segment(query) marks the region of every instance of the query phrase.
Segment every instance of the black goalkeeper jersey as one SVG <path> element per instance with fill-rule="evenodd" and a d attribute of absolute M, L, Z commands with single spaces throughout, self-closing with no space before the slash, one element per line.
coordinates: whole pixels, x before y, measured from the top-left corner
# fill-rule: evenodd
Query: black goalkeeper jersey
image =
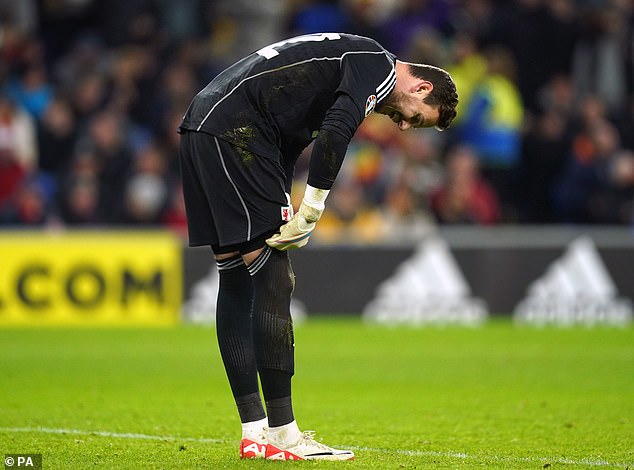
<path fill-rule="evenodd" d="M 298 154 L 325 129 L 340 142 L 345 143 L 343 150 L 362 121 L 392 90 L 395 84 L 395 57 L 374 40 L 354 35 L 335 33 L 324 33 L 296 37 L 262 48 L 233 65 L 218 75 L 195 97 L 185 115 L 179 129 L 205 132 L 261 156 L 278 159 L 284 168 L 293 167 Z M 322 142 L 322 148 L 328 154 L 323 157 L 338 160 L 337 171 L 343 158 L 341 145 L 330 148 L 327 142 Z M 331 174 L 325 179 L 335 179 Z"/>

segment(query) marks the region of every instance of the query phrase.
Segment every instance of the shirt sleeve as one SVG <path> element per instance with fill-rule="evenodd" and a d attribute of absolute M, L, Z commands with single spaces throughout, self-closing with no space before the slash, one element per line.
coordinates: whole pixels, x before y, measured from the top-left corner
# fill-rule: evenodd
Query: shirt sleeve
<path fill-rule="evenodd" d="M 328 111 L 323 121 L 310 158 L 308 184 L 319 189 L 330 189 L 341 167 L 350 140 L 365 117 L 371 113 L 378 102 L 390 93 L 395 83 L 394 59 L 386 53 L 378 54 L 351 54 L 342 60 L 342 80 L 336 91 L 336 101 Z"/>
<path fill-rule="evenodd" d="M 310 159 L 307 184 L 320 189 L 330 189 L 342 165 L 348 145 L 358 126 L 355 104 L 348 95 L 342 94 L 337 99 L 326 115 L 314 144 Z"/>

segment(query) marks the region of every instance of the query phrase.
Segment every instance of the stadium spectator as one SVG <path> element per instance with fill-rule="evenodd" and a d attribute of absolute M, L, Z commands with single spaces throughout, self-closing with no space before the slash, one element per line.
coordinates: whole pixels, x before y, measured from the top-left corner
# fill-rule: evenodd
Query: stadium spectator
<path fill-rule="evenodd" d="M 601 223 L 606 224 L 627 223 L 633 196 L 631 184 L 631 154 L 624 151 L 620 145 L 620 139 L 616 129 L 609 121 L 605 120 L 581 131 L 576 137 L 572 155 L 569 161 L 557 189 L 557 199 L 561 220 L 574 223 L 594 224 Z"/>
<path fill-rule="evenodd" d="M 465 0 L 451 13 L 451 22 L 454 26 L 454 33 L 465 32 L 472 35 L 484 44 L 490 44 L 487 40 L 490 36 L 493 29 L 498 20 L 494 17 L 495 10 L 500 7 L 494 5 L 494 0 Z"/>
<path fill-rule="evenodd" d="M 332 193 L 332 199 L 320 222 L 319 227 L 315 234 L 317 240 L 324 242 L 349 241 L 357 243 L 376 242 L 384 236 L 383 218 L 376 205 L 369 204 L 365 198 L 362 186 L 354 181 L 347 181 L 343 180 L 338 189 Z"/>
<path fill-rule="evenodd" d="M 15 194 L 19 189 L 26 176 L 25 172 L 15 159 L 13 154 L 8 148 L 2 148 L 2 144 L 0 141 L 0 213 L 7 213 L 12 211 L 13 198 Z"/>
<path fill-rule="evenodd" d="M 152 118 L 141 122 L 146 125 L 150 125 L 153 132 L 159 136 L 162 132 L 167 118 L 174 110 L 182 114 L 182 110 L 186 109 L 190 99 L 199 87 L 199 85 L 193 69 L 188 63 L 178 61 L 168 64 L 162 71 L 160 77 L 160 93 L 156 93 L 150 106 L 153 116 Z M 165 130 L 172 134 L 173 127 Z"/>
<path fill-rule="evenodd" d="M 60 214 L 63 222 L 69 226 L 88 225 L 100 225 L 103 221 L 99 214 L 99 189 L 95 180 L 90 178 L 72 178 L 65 186 L 60 197 Z"/>
<path fill-rule="evenodd" d="M 418 63 L 425 63 L 441 67 L 448 63 L 447 57 L 449 53 L 448 49 L 444 43 L 444 38 L 434 28 L 427 28 L 416 33 L 410 41 L 405 53 L 401 55 L 409 60 Z"/>
<path fill-rule="evenodd" d="M 37 145 L 35 127 L 33 120 L 25 111 L 20 108 L 11 100 L 0 93 L 0 212 L 6 216 L 0 217 L 6 224 L 10 219 L 15 223 L 20 221 L 7 214 L 14 214 L 16 209 L 15 205 L 17 196 L 25 181 L 35 170 L 37 162 Z"/>
<path fill-rule="evenodd" d="M 574 47 L 572 70 L 572 75 L 576 96 L 581 99 L 591 95 L 599 98 L 605 106 L 608 116 L 613 118 L 624 112 L 628 102 L 628 91 L 625 55 L 626 54 L 627 26 L 628 17 L 625 4 L 621 5 L 617 2 L 605 2 L 608 4 L 594 5 L 586 5 L 580 18 L 583 24 L 582 34 Z"/>
<path fill-rule="evenodd" d="M 39 152 L 38 169 L 60 180 L 68 169 L 74 148 L 77 135 L 77 125 L 74 114 L 69 102 L 63 98 L 57 97 L 52 101 L 40 120 L 38 127 L 38 146 Z"/>
<path fill-rule="evenodd" d="M 393 159 L 396 164 L 393 179 L 389 188 L 386 203 L 388 209 L 393 210 L 390 206 L 390 198 L 398 195 L 397 200 L 391 202 L 403 201 L 405 196 L 411 199 L 412 211 L 428 221 L 432 218 L 428 204 L 430 195 L 443 184 L 443 166 L 440 159 L 439 146 L 432 141 L 431 134 L 426 132 L 421 132 L 416 134 L 401 134 L 401 145 L 402 153 L 397 155 Z M 400 188 L 406 189 L 402 194 Z"/>
<path fill-rule="evenodd" d="M 183 195 L 182 186 L 179 182 L 172 186 L 171 194 L 169 195 L 170 199 L 168 205 L 163 214 L 161 222 L 168 228 L 180 236 L 185 240 L 187 239 L 187 223 L 185 207 Z"/>
<path fill-rule="evenodd" d="M 96 71 L 88 71 L 87 73 L 78 77 L 76 83 L 69 84 L 69 87 L 72 91 L 70 95 L 71 104 L 78 123 L 78 130 L 82 132 L 91 118 L 103 108 L 106 103 L 108 83 L 107 82 L 107 76 Z"/>
<path fill-rule="evenodd" d="M 27 65 L 17 77 L 9 80 L 6 87 L 6 94 L 22 107 L 30 113 L 34 118 L 39 119 L 46 110 L 52 99 L 53 95 L 53 91 L 47 80 L 46 71 L 42 64 Z"/>
<path fill-rule="evenodd" d="M 125 122 L 120 115 L 112 111 L 101 111 L 90 121 L 86 135 L 80 137 L 80 144 L 87 147 L 96 158 L 99 170 L 98 177 L 100 192 L 100 211 L 106 222 L 113 223 L 121 222 L 124 209 L 124 196 L 127 177 L 130 171 L 132 159 L 132 152 L 126 140 L 125 127 Z"/>
<path fill-rule="evenodd" d="M 284 0 L 217 0 L 211 5 L 213 21 L 212 30 L 213 54 L 217 62 L 218 71 L 263 46 L 284 39 L 283 32 L 287 9 Z"/>
<path fill-rule="evenodd" d="M 124 210 L 123 221 L 129 225 L 159 225 L 163 220 L 165 207 L 167 202 L 168 194 L 168 188 L 163 179 L 156 175 L 147 173 L 138 173 L 129 178 L 126 185 L 125 190 Z"/>
<path fill-rule="evenodd" d="M 59 194 L 59 209 L 62 222 L 70 226 L 78 225 L 103 224 L 105 220 L 101 213 L 101 204 L 100 199 L 102 195 L 99 180 L 100 165 L 96 156 L 91 149 L 79 147 L 71 159 L 69 166 L 64 176 L 61 180 Z"/>
<path fill-rule="evenodd" d="M 46 191 L 45 181 L 39 180 L 36 176 L 32 176 L 22 181 L 19 188 L 13 194 L 9 205 L 5 205 L 0 214 L 0 221 L 6 225 L 15 226 L 25 226 L 30 227 L 41 226 L 47 223 L 51 213 L 48 209 L 50 198 Z"/>
<path fill-rule="evenodd" d="M 502 46 L 508 49 L 512 55 L 517 68 L 516 81 L 524 106 L 531 111 L 536 108 L 539 90 L 557 73 L 570 73 L 570 59 L 577 35 L 576 26 L 577 22 L 574 13 L 573 0 L 515 0 L 510 2 L 505 2 L 495 9 L 492 16 L 491 28 L 483 39 L 488 43 Z"/>
<path fill-rule="evenodd" d="M 375 206 L 384 200 L 384 196 L 394 171 L 394 166 L 400 157 L 402 133 L 397 130 L 393 125 L 376 115 L 371 115 L 361 125 L 352 144 L 348 147 L 346 157 L 342 166 L 341 172 L 346 182 L 339 185 L 348 184 L 358 185 L 362 192 L 361 197 L 365 204 Z"/>
<path fill-rule="evenodd" d="M 124 221 L 128 224 L 159 225 L 164 220 L 169 200 L 170 179 L 167 172 L 168 168 L 167 161 L 161 148 L 157 146 L 155 142 L 149 142 L 137 149 L 133 157 L 132 173 L 127 179 Z"/>
<path fill-rule="evenodd" d="M 435 222 L 432 214 L 426 204 L 421 203 L 419 195 L 408 184 L 396 184 L 389 189 L 386 198 L 381 216 L 382 230 L 375 236 L 375 240 L 413 241 L 420 240 L 426 235 L 433 231 L 435 227 Z"/>
<path fill-rule="evenodd" d="M 37 7 L 36 0 L 22 0 L 18 2 L 11 0 L 0 0 L 0 18 L 4 21 L 11 25 L 22 34 L 28 36 L 32 35 L 36 32 L 37 24 Z"/>
<path fill-rule="evenodd" d="M 430 206 L 439 222 L 449 224 L 475 224 L 490 225 L 498 222 L 500 209 L 497 197 L 494 190 L 480 175 L 478 171 L 479 158 L 471 148 L 464 146 L 458 146 L 450 149 L 448 157 L 446 183 L 431 195 Z"/>
<path fill-rule="evenodd" d="M 502 205 L 502 216 L 505 222 L 515 219 L 515 193 L 514 188 L 517 167 L 520 159 L 521 129 L 523 122 L 524 108 L 515 83 L 515 68 L 513 58 L 506 49 L 494 47 L 483 52 L 487 63 L 487 74 L 474 89 L 467 108 L 463 110 L 462 120 L 457 124 L 456 132 L 459 142 L 472 147 L 479 159 L 482 173 L 485 179 L 493 185 Z"/>
<path fill-rule="evenodd" d="M 487 64 L 485 59 L 480 52 L 478 47 L 476 38 L 472 34 L 458 32 L 455 36 L 452 43 L 450 59 L 446 67 L 448 71 L 454 78 L 458 92 L 460 93 L 460 101 L 457 108 L 458 113 L 456 118 L 455 125 L 459 127 L 460 123 L 464 119 L 465 111 L 469 109 L 472 98 L 476 88 L 483 80 L 487 72 Z"/>
<path fill-rule="evenodd" d="M 23 108 L 16 104 L 14 100 L 0 94 L 0 150 L 8 154 L 9 158 L 15 162 L 26 175 L 37 169 L 38 151 L 36 128 L 36 123 Z"/>
<path fill-rule="evenodd" d="M 555 185 L 562 175 L 571 144 L 570 125 L 566 115 L 560 112 L 555 107 L 544 111 L 534 117 L 532 124 L 522 141 L 521 159 L 518 170 L 519 174 L 517 189 L 518 207 L 520 211 L 520 221 L 526 223 L 552 223 L 557 221 L 556 213 L 553 204 Z"/>

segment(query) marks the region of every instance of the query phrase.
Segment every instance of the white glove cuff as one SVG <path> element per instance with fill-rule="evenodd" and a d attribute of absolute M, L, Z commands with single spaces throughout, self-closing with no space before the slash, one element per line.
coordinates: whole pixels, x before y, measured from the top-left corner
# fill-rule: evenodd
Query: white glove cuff
<path fill-rule="evenodd" d="M 320 189 L 307 185 L 306 188 L 303 200 L 303 202 L 309 206 L 322 211 L 325 209 L 325 202 L 330 190 Z"/>

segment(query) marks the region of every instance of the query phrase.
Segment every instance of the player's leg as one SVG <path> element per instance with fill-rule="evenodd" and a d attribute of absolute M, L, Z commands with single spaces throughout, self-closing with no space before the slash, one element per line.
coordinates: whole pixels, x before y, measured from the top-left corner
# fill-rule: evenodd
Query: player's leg
<path fill-rule="evenodd" d="M 189 240 L 191 246 L 211 245 L 214 252 L 219 272 L 219 288 L 216 313 L 217 337 L 222 359 L 242 424 L 242 437 L 240 452 L 241 457 L 264 457 L 266 442 L 264 434 L 267 423 L 259 390 L 256 360 L 254 350 L 251 317 L 253 288 L 251 278 L 238 250 L 220 248 L 221 237 L 217 228 L 217 218 L 224 215 L 223 208 L 222 193 L 229 195 L 232 188 L 226 178 L 216 152 L 217 148 L 209 135 L 185 132 L 181 140 L 180 162 L 186 210 L 188 218 Z"/>
<path fill-rule="evenodd" d="M 291 379 L 294 373 L 294 337 L 293 326 L 290 310 L 290 301 L 294 286 L 294 276 L 287 253 L 278 251 L 267 246 L 246 254 L 244 258 L 253 281 L 254 293 L 253 308 L 254 342 L 260 380 L 267 408 L 269 427 L 274 428 L 292 423 L 294 419 L 291 398 Z"/>
<path fill-rule="evenodd" d="M 329 460 L 349 460 L 354 458 L 353 452 L 334 449 L 315 441 L 313 434 L 301 432 L 294 418 L 292 403 L 291 380 L 294 374 L 294 334 L 290 306 L 291 297 L 294 289 L 295 279 L 288 253 L 265 247 L 243 255 L 253 280 L 254 291 L 253 314 L 255 349 L 261 385 L 266 404 L 269 426 L 267 438 L 268 442 L 266 453 L 267 459 L 278 460 L 318 459 Z"/>
<path fill-rule="evenodd" d="M 240 454 L 242 458 L 253 458 L 264 457 L 266 446 L 266 438 L 265 434 L 268 423 L 259 391 L 251 315 L 253 296 L 252 280 L 239 253 L 215 254 L 219 273 L 219 287 L 216 310 L 216 330 L 219 348 L 227 376 L 241 421 L 242 431 Z"/>

